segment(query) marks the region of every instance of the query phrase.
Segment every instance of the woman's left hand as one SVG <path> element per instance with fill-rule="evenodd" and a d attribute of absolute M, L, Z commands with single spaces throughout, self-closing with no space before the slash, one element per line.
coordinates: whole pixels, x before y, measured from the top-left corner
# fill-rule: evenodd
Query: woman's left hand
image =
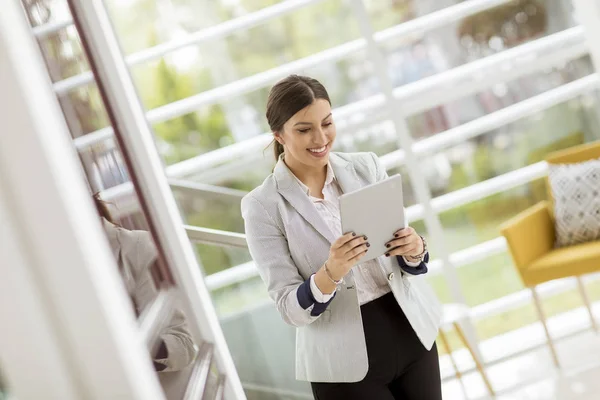
<path fill-rule="evenodd" d="M 424 245 L 421 238 L 412 227 L 408 227 L 399 230 L 394 234 L 394 238 L 385 245 L 389 249 L 386 253 L 386 256 L 417 256 L 423 253 Z"/>

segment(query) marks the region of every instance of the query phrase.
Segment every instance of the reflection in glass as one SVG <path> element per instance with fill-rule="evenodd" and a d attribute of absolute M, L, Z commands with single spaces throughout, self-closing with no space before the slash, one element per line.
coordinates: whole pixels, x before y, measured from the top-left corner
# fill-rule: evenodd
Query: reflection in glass
<path fill-rule="evenodd" d="M 132 302 L 136 314 L 139 318 L 158 296 L 158 292 L 161 287 L 160 272 L 157 266 L 158 256 L 155 245 L 149 232 L 140 230 L 128 230 L 117 225 L 112 221 L 103 202 L 96 197 L 96 205 L 102 216 L 102 222 L 110 246 L 116 259 L 121 277 Z M 189 365 L 193 361 L 196 351 L 194 343 L 188 328 L 186 320 L 182 312 L 176 309 L 166 326 L 159 334 L 159 343 L 155 346 L 156 350 L 152 355 L 154 366 L 157 371 L 173 371 L 180 370 Z"/>

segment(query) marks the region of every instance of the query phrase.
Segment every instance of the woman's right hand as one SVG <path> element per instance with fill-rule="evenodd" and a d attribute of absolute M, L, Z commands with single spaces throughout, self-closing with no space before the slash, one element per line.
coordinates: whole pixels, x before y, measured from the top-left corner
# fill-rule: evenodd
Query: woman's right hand
<path fill-rule="evenodd" d="M 346 276 L 352 267 L 362 259 L 370 246 L 367 236 L 357 236 L 352 232 L 344 235 L 339 238 L 332 244 L 327 262 L 327 267 L 333 279 L 339 280 Z"/>

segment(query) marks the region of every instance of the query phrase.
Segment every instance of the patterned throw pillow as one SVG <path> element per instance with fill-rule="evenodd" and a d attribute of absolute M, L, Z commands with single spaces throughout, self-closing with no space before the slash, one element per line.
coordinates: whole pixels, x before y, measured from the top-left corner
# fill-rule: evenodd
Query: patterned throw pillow
<path fill-rule="evenodd" d="M 592 241 L 600 239 L 600 159 L 573 164 L 562 164 L 550 165 L 549 172 L 549 180 L 554 200 L 554 208 L 556 224 L 556 246 L 560 247 Z"/>

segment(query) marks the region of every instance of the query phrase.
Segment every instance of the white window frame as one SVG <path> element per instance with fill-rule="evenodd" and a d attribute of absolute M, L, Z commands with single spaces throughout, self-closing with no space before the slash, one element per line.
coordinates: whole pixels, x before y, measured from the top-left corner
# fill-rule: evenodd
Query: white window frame
<path fill-rule="evenodd" d="M 69 139 L 69 134 L 37 44 L 34 40 L 19 0 L 3 2 L 0 18 L 0 100 L 0 116 L 4 127 L 0 139 L 0 180 L 2 187 L 2 214 L 9 219 L 2 232 L 9 240 L 0 242 L 1 253 L 8 256 L 8 263 L 0 263 L 2 294 L 1 306 L 3 326 L 0 347 L 2 367 L 12 394 L 18 398 L 105 399 L 123 398 L 145 400 L 164 399 L 144 342 L 138 333 L 135 316 L 87 188 L 80 163 Z"/>

